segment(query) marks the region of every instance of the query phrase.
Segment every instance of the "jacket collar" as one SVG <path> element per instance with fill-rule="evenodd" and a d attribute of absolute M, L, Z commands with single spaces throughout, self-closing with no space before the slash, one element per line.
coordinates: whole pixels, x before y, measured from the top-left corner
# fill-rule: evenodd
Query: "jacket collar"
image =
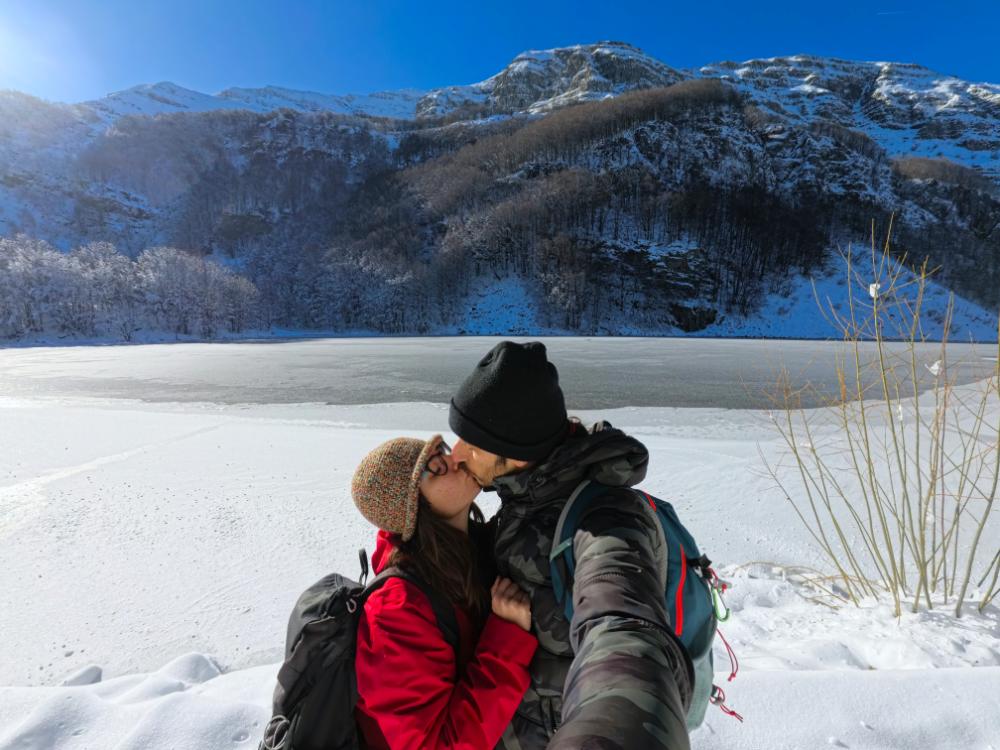
<path fill-rule="evenodd" d="M 544 503 L 557 499 L 565 499 L 582 480 L 589 479 L 609 486 L 622 487 L 634 486 L 644 479 L 648 465 L 649 452 L 642 443 L 613 427 L 604 420 L 585 430 L 577 423 L 565 442 L 560 445 L 542 462 L 524 471 L 497 477 L 493 484 L 503 503 Z"/>

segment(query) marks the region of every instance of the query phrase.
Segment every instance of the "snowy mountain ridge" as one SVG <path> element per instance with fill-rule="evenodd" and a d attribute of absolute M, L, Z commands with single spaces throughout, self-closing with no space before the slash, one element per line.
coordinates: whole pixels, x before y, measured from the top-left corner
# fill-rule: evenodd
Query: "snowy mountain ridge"
<path fill-rule="evenodd" d="M 1000 84 L 970 82 L 910 63 L 853 61 L 804 55 L 711 63 L 695 69 L 676 69 L 622 41 L 520 52 L 504 69 L 483 81 L 428 90 L 408 89 L 360 94 L 335 95 L 270 86 L 258 88 L 229 88 L 214 95 L 195 91 L 170 82 L 143 84 L 75 105 L 55 105 L 77 113 L 83 119 L 110 124 L 121 116 L 241 109 L 265 113 L 282 107 L 303 112 L 326 112 L 408 120 L 441 117 L 478 109 L 490 114 L 539 113 L 570 104 L 615 96 L 628 91 L 667 85 L 693 78 L 718 78 L 734 84 L 753 100 L 796 120 L 820 116 L 889 141 L 888 151 L 931 152 L 941 144 L 929 143 L 925 149 L 919 141 L 959 140 L 948 156 L 998 175 L 997 153 L 1000 149 Z"/>
<path fill-rule="evenodd" d="M 290 109 L 303 112 L 330 112 L 338 114 L 361 115 L 399 119 L 412 119 L 417 101 L 425 92 L 413 89 L 358 95 L 351 94 L 340 96 L 273 86 L 258 88 L 228 88 L 215 95 L 205 94 L 167 81 L 154 84 L 142 84 L 76 106 L 92 109 L 109 125 L 119 118 L 130 115 L 149 116 L 177 112 L 205 112 L 219 110 L 246 110 L 265 113 L 280 109 Z"/>
<path fill-rule="evenodd" d="M 230 88 L 211 96 L 167 82 L 141 85 L 72 107 L 93 112 L 106 125 L 123 116 L 238 109 L 265 113 L 282 107 L 303 112 L 321 112 L 410 120 L 478 114 L 544 113 L 569 104 L 602 99 L 629 91 L 664 86 L 694 78 L 718 78 L 734 85 L 754 102 L 795 121 L 822 118 L 863 132 L 883 144 L 888 152 L 947 157 L 1000 178 L 1000 84 L 970 82 L 911 63 L 853 61 L 804 55 L 712 63 L 695 69 L 675 69 L 623 41 L 521 52 L 499 73 L 477 83 L 449 86 L 427 91 L 408 89 L 361 94 L 335 95 L 270 86 L 259 88 Z"/>

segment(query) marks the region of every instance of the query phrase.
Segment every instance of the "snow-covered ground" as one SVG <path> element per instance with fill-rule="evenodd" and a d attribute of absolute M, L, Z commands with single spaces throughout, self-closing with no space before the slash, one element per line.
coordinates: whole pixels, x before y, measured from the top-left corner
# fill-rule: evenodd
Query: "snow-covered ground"
<path fill-rule="evenodd" d="M 329 571 L 357 574 L 357 548 L 371 545 L 374 534 L 349 501 L 349 479 L 361 455 L 389 436 L 447 433 L 447 407 L 433 402 L 374 405 L 161 403 L 0 393 L 0 686 L 0 734 L 0 750 L 247 748 L 255 746 L 266 720 L 289 608 L 300 590 Z M 728 601 L 735 614 L 722 629 L 741 659 L 739 677 L 728 683 L 729 663 L 720 642 L 716 658 L 718 677 L 743 725 L 713 709 L 692 742 L 698 749 L 933 748 L 1000 749 L 1000 609 L 955 621 L 940 611 L 907 614 L 895 621 L 882 604 L 832 609 L 811 600 L 793 573 L 798 567 L 822 564 L 797 518 L 762 470 L 760 454 L 776 456 L 779 444 L 765 413 L 750 410 L 623 408 L 580 414 L 586 420 L 605 418 L 645 441 L 653 457 L 644 488 L 672 500 L 700 543 L 732 585 Z M 1000 543 L 993 525 L 984 546 L 994 551 Z M 489 514 L 497 505 L 492 494 L 479 502 Z M 34 359 L 37 377 L 46 372 L 45 356 Z"/>
<path fill-rule="evenodd" d="M 848 317 L 852 293 L 856 313 L 864 318 L 870 311 L 867 289 L 870 282 L 876 279 L 871 256 L 865 254 L 863 241 L 852 248 L 853 266 L 849 271 L 843 255 L 833 254 L 825 267 L 809 275 L 789 275 L 781 291 L 768 293 L 759 308 L 750 317 L 728 316 L 700 331 L 696 335 L 725 337 L 806 338 L 837 337 L 842 332 L 830 319 L 831 308 L 842 318 Z M 997 313 L 951 292 L 944 286 L 933 280 L 927 280 L 920 306 L 921 329 L 928 340 L 941 340 L 948 309 L 951 302 L 951 327 L 946 338 L 951 341 L 991 342 L 997 339 Z M 886 337 L 905 338 L 910 325 L 902 324 L 902 335 L 891 319 L 891 314 L 912 306 L 918 286 L 915 274 L 904 266 L 897 283 L 899 297 L 888 306 L 890 320 L 885 321 Z M 877 274 L 878 279 L 887 284 L 888 274 L 883 270 Z M 902 318 L 912 323 L 912 312 Z"/>

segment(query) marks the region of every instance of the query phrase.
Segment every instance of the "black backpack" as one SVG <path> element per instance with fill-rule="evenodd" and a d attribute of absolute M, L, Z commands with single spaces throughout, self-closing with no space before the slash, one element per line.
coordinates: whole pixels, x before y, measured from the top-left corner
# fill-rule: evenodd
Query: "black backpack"
<path fill-rule="evenodd" d="M 266 727 L 258 750 L 356 750 L 363 746 L 355 725 L 354 712 L 358 697 L 354 667 L 358 621 L 366 598 L 392 578 L 403 578 L 419 587 L 428 597 L 445 640 L 458 652 L 458 627 L 453 607 L 445 598 L 412 574 L 395 567 L 385 569 L 365 585 L 368 574 L 368 558 L 362 549 L 359 553 L 362 575 L 360 584 L 337 574 L 330 574 L 308 588 L 299 598 L 289 618 L 284 662 L 278 671 L 273 700 L 273 715 Z"/>

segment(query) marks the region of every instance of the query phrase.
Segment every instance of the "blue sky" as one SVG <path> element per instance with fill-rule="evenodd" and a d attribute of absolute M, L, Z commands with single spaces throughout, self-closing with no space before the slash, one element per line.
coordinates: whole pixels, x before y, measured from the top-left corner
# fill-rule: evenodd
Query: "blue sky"
<path fill-rule="evenodd" d="M 938 71 L 976 81 L 1000 83 L 1000 55 L 994 51 L 1000 28 L 1000 0 L 951 0 L 947 3 L 910 0 L 811 2 L 639 2 L 457 2 L 367 2 L 174 0 L 154 3 L 143 0 L 0 0 L 0 88 L 12 88 L 53 100 L 82 101 L 137 84 L 167 80 L 211 94 L 230 86 L 276 85 L 334 93 L 361 93 L 394 88 L 426 88 L 479 81 L 502 69 L 518 52 L 612 39 L 630 42 L 672 66 L 689 67 L 711 62 L 802 53 L 855 59 L 917 62 Z"/>

